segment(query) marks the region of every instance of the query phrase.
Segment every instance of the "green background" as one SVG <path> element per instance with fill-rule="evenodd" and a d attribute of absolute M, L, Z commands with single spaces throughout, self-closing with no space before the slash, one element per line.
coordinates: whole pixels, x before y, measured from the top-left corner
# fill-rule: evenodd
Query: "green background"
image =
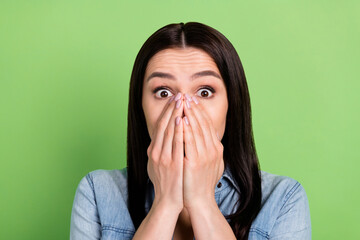
<path fill-rule="evenodd" d="M 360 239 L 359 225 L 360 221 L 359 155 L 359 85 L 360 1 L 183 1 L 131 1 L 110 0 L 0 1 L 0 227 L 0 239 L 68 239 L 69 235 L 71 208 L 76 187 L 82 177 L 92 170 L 121 168 L 125 166 L 128 90 L 131 71 L 137 53 L 144 42 L 155 30 L 169 23 L 197 21 L 210 25 L 220 31 L 233 43 L 243 63 L 248 82 L 252 105 L 255 142 L 262 170 L 295 178 L 305 187 L 310 204 L 313 239 Z"/>

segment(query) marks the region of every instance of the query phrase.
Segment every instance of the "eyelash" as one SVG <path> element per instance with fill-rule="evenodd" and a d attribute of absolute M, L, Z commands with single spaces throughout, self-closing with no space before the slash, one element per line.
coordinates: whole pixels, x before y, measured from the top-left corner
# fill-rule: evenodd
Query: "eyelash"
<path fill-rule="evenodd" d="M 167 90 L 171 91 L 168 87 L 164 86 L 160 86 L 158 87 L 153 90 L 153 94 L 157 94 L 155 93 L 158 92 L 160 90 Z M 198 91 L 201 89 L 205 89 L 209 90 L 213 95 L 215 92 L 215 91 L 212 87 L 208 86 L 201 86 Z M 210 97 L 204 97 L 207 98 L 211 98 L 212 96 Z M 163 99 L 165 98 L 161 98 L 159 99 Z"/>

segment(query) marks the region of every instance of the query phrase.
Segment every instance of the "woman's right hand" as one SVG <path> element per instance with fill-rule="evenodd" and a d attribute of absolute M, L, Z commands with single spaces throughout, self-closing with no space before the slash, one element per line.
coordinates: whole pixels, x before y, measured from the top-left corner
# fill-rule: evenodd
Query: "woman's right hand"
<path fill-rule="evenodd" d="M 184 156 L 183 137 L 183 124 L 182 117 L 184 104 L 182 94 L 178 93 L 176 96 L 172 96 L 158 119 L 156 127 L 153 132 L 152 140 L 147 150 L 148 160 L 147 170 L 150 179 L 154 185 L 155 197 L 153 205 L 157 206 L 158 205 L 166 206 L 166 209 L 179 214 L 183 208 L 183 160 Z M 175 125 L 177 121 L 179 124 Z"/>
<path fill-rule="evenodd" d="M 180 93 L 172 100 L 168 102 L 158 120 L 152 136 L 152 140 L 147 150 L 148 162 L 147 169 L 149 177 L 154 186 L 155 194 L 155 198 L 150 210 L 136 232 L 133 240 L 161 239 L 171 239 L 173 235 L 178 217 L 183 208 L 183 160 L 184 156 L 183 137 L 183 122 L 181 118 L 183 113 L 183 99 Z M 179 124 L 175 124 L 177 117 Z"/>

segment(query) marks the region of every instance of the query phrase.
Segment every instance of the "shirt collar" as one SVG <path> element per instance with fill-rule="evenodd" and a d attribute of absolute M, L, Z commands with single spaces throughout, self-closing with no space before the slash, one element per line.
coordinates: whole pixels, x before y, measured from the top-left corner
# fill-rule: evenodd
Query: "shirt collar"
<path fill-rule="evenodd" d="M 240 190 L 235 181 L 231 172 L 230 168 L 226 167 L 224 171 L 222 176 L 218 182 L 215 191 L 215 193 L 219 192 L 223 189 L 227 187 L 230 187 L 235 188 L 238 193 L 240 193 Z M 218 187 L 219 185 L 220 183 L 220 187 Z"/>

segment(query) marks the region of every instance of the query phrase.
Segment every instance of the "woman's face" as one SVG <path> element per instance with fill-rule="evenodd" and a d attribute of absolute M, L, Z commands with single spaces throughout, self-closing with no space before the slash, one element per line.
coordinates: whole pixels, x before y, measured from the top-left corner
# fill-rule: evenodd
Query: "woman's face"
<path fill-rule="evenodd" d="M 215 62 L 206 52 L 197 48 L 188 47 L 186 48 L 166 49 L 159 52 L 152 57 L 148 63 L 145 74 L 143 86 L 142 100 L 142 104 L 146 120 L 148 131 L 151 138 L 158 119 L 169 98 L 179 92 L 183 94 L 188 93 L 190 97 L 195 96 L 202 105 L 205 112 L 212 121 L 214 128 L 222 139 L 225 129 L 226 117 L 228 106 L 226 87 Z"/>

